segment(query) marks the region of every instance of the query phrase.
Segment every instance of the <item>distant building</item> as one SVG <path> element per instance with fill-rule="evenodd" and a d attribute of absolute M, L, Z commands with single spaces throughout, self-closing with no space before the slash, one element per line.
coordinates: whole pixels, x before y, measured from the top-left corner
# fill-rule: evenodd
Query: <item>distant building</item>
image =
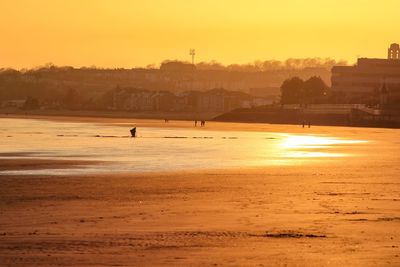
<path fill-rule="evenodd" d="M 359 58 L 356 65 L 352 66 L 336 66 L 332 68 L 332 91 L 337 93 L 339 92 L 344 94 L 348 97 L 353 97 L 365 95 L 371 95 L 378 90 L 385 84 L 388 91 L 395 92 L 400 92 L 400 49 L 398 44 L 392 44 L 388 50 L 388 59 L 364 58 Z"/>
<path fill-rule="evenodd" d="M 4 108 L 22 108 L 24 105 L 26 101 L 26 99 L 18 99 L 16 100 L 8 100 L 1 103 L 1 107 Z"/>
<path fill-rule="evenodd" d="M 400 49 L 399 44 L 393 43 L 388 49 L 388 59 L 398 59 L 396 60 L 400 59 Z"/>
<path fill-rule="evenodd" d="M 242 92 L 230 91 L 220 88 L 203 92 L 199 91 L 188 91 L 175 94 L 167 91 L 152 91 L 144 89 L 132 88 L 121 88 L 117 87 L 111 92 L 109 109 L 115 110 L 136 111 L 171 111 L 184 112 L 188 111 L 193 112 L 226 112 L 237 108 L 261 105 L 265 104 L 265 100 L 263 103 L 263 98 L 259 98 L 256 102 L 254 97 Z"/>
<path fill-rule="evenodd" d="M 220 88 L 216 88 L 211 90 L 203 92 L 196 93 L 196 103 L 195 107 L 196 111 L 203 112 L 207 111 L 208 112 L 226 112 L 237 108 L 246 107 L 252 101 L 253 97 L 245 93 L 241 92 L 234 91 L 230 91 Z"/>

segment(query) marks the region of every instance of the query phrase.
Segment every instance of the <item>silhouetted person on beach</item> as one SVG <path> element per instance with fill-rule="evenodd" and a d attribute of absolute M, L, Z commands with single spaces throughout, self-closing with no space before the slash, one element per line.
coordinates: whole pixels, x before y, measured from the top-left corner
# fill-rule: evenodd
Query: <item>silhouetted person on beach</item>
<path fill-rule="evenodd" d="M 197 120 L 195 120 L 195 127 L 197 127 Z"/>
<path fill-rule="evenodd" d="M 201 122 L 201 127 L 204 127 L 205 125 L 205 121 L 203 119 Z"/>
<path fill-rule="evenodd" d="M 132 137 L 136 137 L 136 127 L 135 127 L 130 130 L 131 136 Z"/>
<path fill-rule="evenodd" d="M 309 121 L 308 123 L 308 128 L 312 127 L 311 126 L 311 123 Z"/>
<path fill-rule="evenodd" d="M 305 122 L 303 120 L 302 127 L 303 129 L 305 126 Z"/>

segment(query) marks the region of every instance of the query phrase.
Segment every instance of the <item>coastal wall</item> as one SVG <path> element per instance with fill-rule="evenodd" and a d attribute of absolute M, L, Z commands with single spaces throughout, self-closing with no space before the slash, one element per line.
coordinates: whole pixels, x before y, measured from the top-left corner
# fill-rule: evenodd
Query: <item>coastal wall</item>
<path fill-rule="evenodd" d="M 218 116 L 213 119 L 214 121 L 229 122 L 267 123 L 276 124 L 305 124 L 333 126 L 379 127 L 390 128 L 400 128 L 400 120 L 399 116 L 373 116 L 357 109 L 349 109 L 345 113 L 341 108 L 336 112 L 329 110 L 316 112 L 315 109 L 306 110 L 298 109 L 270 108 L 264 109 L 238 109 Z"/>

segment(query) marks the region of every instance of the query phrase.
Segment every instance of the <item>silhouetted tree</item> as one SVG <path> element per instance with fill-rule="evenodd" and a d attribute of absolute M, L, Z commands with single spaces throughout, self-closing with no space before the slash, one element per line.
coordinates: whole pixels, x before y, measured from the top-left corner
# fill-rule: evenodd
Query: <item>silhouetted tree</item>
<path fill-rule="evenodd" d="M 299 70 L 309 68 L 320 68 L 330 70 L 333 66 L 338 65 L 347 65 L 347 62 L 343 61 L 337 61 L 333 59 L 329 58 L 290 58 L 284 61 L 272 60 L 268 60 L 262 61 L 258 60 L 251 63 L 243 64 L 232 64 L 227 66 L 215 61 L 207 62 L 201 62 L 196 64 L 197 70 L 226 70 L 242 72 L 256 72 L 267 71 L 290 70 Z"/>
<path fill-rule="evenodd" d="M 329 88 L 320 77 L 315 76 L 305 81 L 297 77 L 290 78 L 284 81 L 281 87 L 281 104 L 302 104 L 319 103 L 323 103 L 327 101 L 329 93 L 328 90 Z"/>
<path fill-rule="evenodd" d="M 281 104 L 296 104 L 301 103 L 302 93 L 304 84 L 303 80 L 297 77 L 293 77 L 293 78 L 285 80 L 281 86 Z"/>
<path fill-rule="evenodd" d="M 324 98 L 327 98 L 328 94 L 328 88 L 329 88 L 320 77 L 313 76 L 304 82 L 303 87 L 303 93 L 302 91 L 304 103 L 320 103 L 324 102 Z"/>

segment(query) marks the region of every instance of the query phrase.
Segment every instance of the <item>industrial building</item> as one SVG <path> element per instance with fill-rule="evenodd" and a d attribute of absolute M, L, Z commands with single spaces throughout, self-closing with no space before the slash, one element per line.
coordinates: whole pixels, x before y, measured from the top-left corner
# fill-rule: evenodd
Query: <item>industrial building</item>
<path fill-rule="evenodd" d="M 332 92 L 336 93 L 340 93 L 344 95 L 348 98 L 354 98 L 371 95 L 372 96 L 380 92 L 383 88 L 392 94 L 400 94 L 400 49 L 399 44 L 394 43 L 389 47 L 387 59 L 367 58 L 359 58 L 356 65 L 352 66 L 336 66 L 332 68 L 332 75 L 331 79 L 332 83 Z"/>

